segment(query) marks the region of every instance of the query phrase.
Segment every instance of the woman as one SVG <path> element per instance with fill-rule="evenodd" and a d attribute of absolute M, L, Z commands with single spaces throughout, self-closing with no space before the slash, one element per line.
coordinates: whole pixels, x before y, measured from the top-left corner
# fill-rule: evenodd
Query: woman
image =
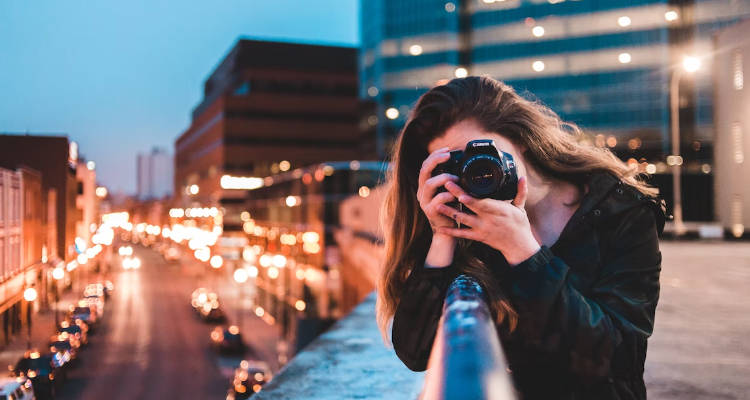
<path fill-rule="evenodd" d="M 475 277 L 484 288 L 518 393 L 525 399 L 639 399 L 647 397 L 643 377 L 647 338 L 652 332 L 658 295 L 661 258 L 657 240 L 665 221 L 663 201 L 656 199 L 657 190 L 639 180 L 636 174 L 608 150 L 588 145 L 577 127 L 563 123 L 551 110 L 518 96 L 511 87 L 487 77 L 468 77 L 435 87 L 420 98 L 395 147 L 389 192 L 384 207 L 386 230 L 386 260 L 378 287 L 378 321 L 385 338 L 392 318 L 392 341 L 398 357 L 413 371 L 425 370 L 448 285 L 460 273 Z M 451 174 L 431 175 L 435 166 L 448 160 L 450 150 L 463 150 L 469 140 L 492 139 L 498 149 L 513 155 L 519 177 L 517 194 L 511 202 L 469 197 Z M 461 211 L 447 204 L 457 201 L 473 212 Z"/>

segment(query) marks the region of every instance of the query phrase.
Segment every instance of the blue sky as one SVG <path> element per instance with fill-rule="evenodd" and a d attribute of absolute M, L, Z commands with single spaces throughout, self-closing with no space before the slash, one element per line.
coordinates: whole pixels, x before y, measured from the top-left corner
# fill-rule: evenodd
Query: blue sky
<path fill-rule="evenodd" d="M 190 123 L 190 111 L 201 99 L 202 83 L 239 37 L 358 46 L 358 0 L 218 0 L 214 1 L 172 0 L 85 1 L 80 0 L 0 0 L 0 132 L 67 134 L 72 139 L 78 141 L 81 154 L 97 163 L 99 181 L 116 191 L 135 192 L 135 155 L 158 145 L 173 152 L 173 141 Z"/>

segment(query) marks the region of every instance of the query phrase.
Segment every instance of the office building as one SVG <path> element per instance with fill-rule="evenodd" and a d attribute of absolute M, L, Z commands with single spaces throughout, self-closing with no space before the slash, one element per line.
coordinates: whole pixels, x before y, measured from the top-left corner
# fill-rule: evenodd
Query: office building
<path fill-rule="evenodd" d="M 44 264 L 47 260 L 45 229 L 45 204 L 43 195 L 41 174 L 27 167 L 21 167 L 15 170 L 0 168 L 0 343 L 8 343 L 10 339 L 21 331 L 22 327 L 29 323 L 30 315 L 36 306 L 36 302 L 28 302 L 23 299 L 24 290 L 29 287 L 35 287 L 39 294 L 38 301 L 43 303 L 46 296 L 45 283 Z"/>
<path fill-rule="evenodd" d="M 137 197 L 141 200 L 159 199 L 165 197 L 171 196 L 172 192 L 174 175 L 174 165 L 172 156 L 165 151 L 166 150 L 154 147 L 150 153 L 142 154 L 138 154 L 137 159 Z"/>
<path fill-rule="evenodd" d="M 95 162 L 79 159 L 77 163 L 76 174 L 77 184 L 76 207 L 80 213 L 80 217 L 76 223 L 76 237 L 82 239 L 79 241 L 87 247 L 92 245 L 91 238 L 93 234 L 92 229 L 98 227 L 99 215 L 98 209 L 99 203 L 99 199 L 96 195 L 96 167 Z"/>
<path fill-rule="evenodd" d="M 77 255 L 74 243 L 76 235 L 76 224 L 82 213 L 76 208 L 76 198 L 78 191 L 76 172 L 78 153 L 78 148 L 76 142 L 70 142 L 67 137 L 59 136 L 41 136 L 2 134 L 0 138 L 0 167 L 12 170 L 25 166 L 40 173 L 42 193 L 55 201 L 54 213 L 48 211 L 48 215 L 53 214 L 55 221 L 49 221 L 56 229 L 52 246 L 47 248 L 48 257 L 51 263 L 55 258 L 67 262 L 73 261 Z"/>
<path fill-rule="evenodd" d="M 193 110 L 191 126 L 176 140 L 174 191 L 182 200 L 181 206 L 222 206 L 226 209 L 224 229 L 242 230 L 238 210 L 232 211 L 234 206 L 244 201 L 245 189 L 257 186 L 263 177 L 320 162 L 372 158 L 374 146 L 368 135 L 372 131 L 361 111 L 367 107 L 357 96 L 357 52 L 356 48 L 318 45 L 274 42 L 240 39 L 204 83 L 204 100 Z"/>
<path fill-rule="evenodd" d="M 701 177 L 703 165 L 711 163 L 713 128 L 712 37 L 717 30 L 750 16 L 750 2 L 733 0 L 566 0 L 363 0 L 361 10 L 360 96 L 376 101 L 378 154 L 386 157 L 392 142 L 419 96 L 432 87 L 450 78 L 471 75 L 488 75 L 506 82 L 523 95 L 543 102 L 565 119 L 581 126 L 597 145 L 609 147 L 624 160 L 639 164 L 643 171 L 667 175 L 666 155 L 671 154 L 669 87 L 673 73 L 687 55 L 696 55 L 703 66 L 693 75 L 684 74 L 679 84 L 681 154 L 684 160 L 686 187 L 699 187 L 697 194 L 710 192 L 710 177 Z M 685 216 L 690 219 L 711 219 L 710 201 L 700 197 L 697 203 L 685 204 Z M 671 178 L 654 178 L 667 199 L 671 198 Z"/>
<path fill-rule="evenodd" d="M 715 114 L 716 133 L 715 144 L 715 208 L 717 219 L 732 237 L 741 237 L 747 234 L 750 223 L 750 190 L 747 177 L 750 176 L 750 115 L 750 89 L 743 77 L 750 76 L 750 19 L 724 29 L 716 38 L 716 48 L 722 50 L 715 53 L 714 70 L 714 79 L 716 83 Z"/>

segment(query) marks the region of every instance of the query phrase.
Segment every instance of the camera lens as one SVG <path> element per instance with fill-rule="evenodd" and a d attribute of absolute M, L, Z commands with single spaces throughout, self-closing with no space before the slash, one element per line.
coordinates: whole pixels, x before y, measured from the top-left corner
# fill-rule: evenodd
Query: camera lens
<path fill-rule="evenodd" d="M 478 155 L 466 161 L 462 170 L 462 179 L 466 190 L 476 197 L 486 197 L 493 193 L 495 193 L 502 184 L 505 178 L 505 175 L 499 160 L 494 157 L 483 155 Z"/>

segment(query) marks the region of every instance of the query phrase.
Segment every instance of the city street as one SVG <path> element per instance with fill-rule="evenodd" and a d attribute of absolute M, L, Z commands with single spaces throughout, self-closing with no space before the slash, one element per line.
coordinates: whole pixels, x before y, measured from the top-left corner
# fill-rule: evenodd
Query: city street
<path fill-rule="evenodd" d="M 71 370 L 60 397 L 64 399 L 104 399 L 224 398 L 230 379 L 226 374 L 232 372 L 232 364 L 239 361 L 219 357 L 209 348 L 209 335 L 213 325 L 201 322 L 190 306 L 190 294 L 199 284 L 196 275 L 186 272 L 180 263 L 168 263 L 155 251 L 134 245 L 135 253 L 142 261 L 142 269 L 125 271 L 115 265 L 111 276 L 116 289 L 107 305 L 104 323 L 91 337 L 89 346 L 81 355 L 81 363 Z M 265 324 L 258 319 L 252 320 L 247 316 L 248 324 Z M 245 337 L 245 341 L 253 348 L 253 343 Z M 231 323 L 235 314 L 229 313 Z M 262 325 L 255 330 L 264 331 Z"/>

